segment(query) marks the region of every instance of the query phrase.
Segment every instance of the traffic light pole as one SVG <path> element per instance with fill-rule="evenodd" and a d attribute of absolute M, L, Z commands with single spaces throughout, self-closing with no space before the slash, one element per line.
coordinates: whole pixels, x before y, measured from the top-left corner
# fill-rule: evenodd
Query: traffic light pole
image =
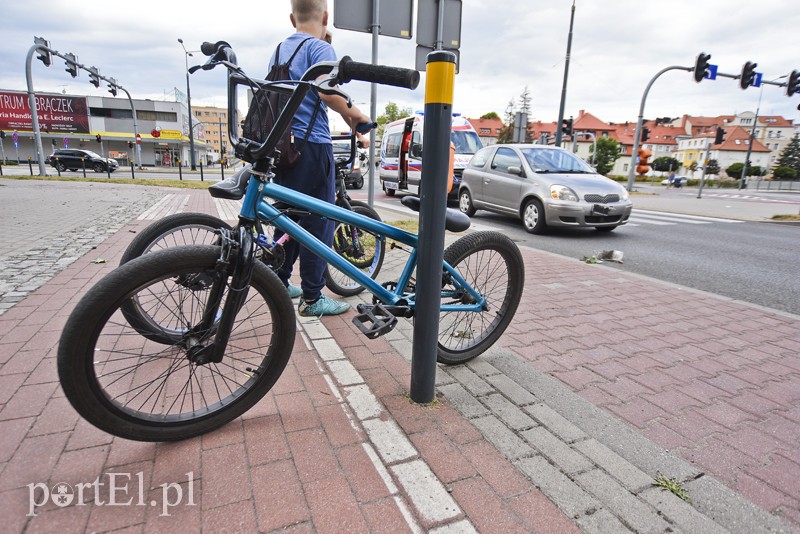
<path fill-rule="evenodd" d="M 694 67 L 671 66 L 663 69 L 654 76 L 647 85 L 642 97 L 637 123 L 634 136 L 634 143 L 631 155 L 631 163 L 629 167 L 627 190 L 632 192 L 635 179 L 635 166 L 634 158 L 637 156 L 640 145 L 640 137 L 644 119 L 644 110 L 648 93 L 655 81 L 663 74 L 669 71 L 674 70 L 693 71 Z"/>
<path fill-rule="evenodd" d="M 39 123 L 35 95 L 33 90 L 32 73 L 32 60 L 34 53 L 40 50 L 43 52 L 51 52 L 50 49 L 41 45 L 35 44 L 29 49 L 26 59 L 26 75 L 27 89 L 32 120 L 32 127 L 34 135 L 39 171 L 39 176 L 47 176 L 46 171 Z"/>
<path fill-rule="evenodd" d="M 702 192 L 704 187 L 707 168 L 710 154 L 710 150 L 712 143 L 709 139 L 707 144 L 702 174 L 697 197 L 698 199 L 702 199 Z"/>
<path fill-rule="evenodd" d="M 561 125 L 564 117 L 567 86 L 571 49 L 572 42 L 575 7 L 575 2 L 574 0 L 571 9 L 571 14 L 566 55 L 561 97 L 557 124 L 558 126 L 555 135 L 555 146 L 561 146 L 562 134 L 561 129 Z"/>

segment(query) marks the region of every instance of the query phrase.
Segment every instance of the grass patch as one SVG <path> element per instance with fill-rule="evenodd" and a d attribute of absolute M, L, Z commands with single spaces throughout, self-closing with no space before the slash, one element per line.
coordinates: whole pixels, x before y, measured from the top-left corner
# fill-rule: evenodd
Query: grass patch
<path fill-rule="evenodd" d="M 791 221 L 800 221 L 800 214 L 779 214 L 771 217 L 772 220 Z"/>
<path fill-rule="evenodd" d="M 36 176 L 14 175 L 5 175 L 1 178 L 17 180 L 35 180 L 69 182 L 82 182 L 129 185 L 166 187 L 194 189 L 206 189 L 218 181 L 177 180 L 137 178 L 113 178 L 89 177 L 85 178 L 81 177 Z"/>
<path fill-rule="evenodd" d="M 655 486 L 660 487 L 669 491 L 691 505 L 691 500 L 687 492 L 680 481 L 675 478 L 669 478 L 658 473 L 658 476 L 652 485 Z"/>

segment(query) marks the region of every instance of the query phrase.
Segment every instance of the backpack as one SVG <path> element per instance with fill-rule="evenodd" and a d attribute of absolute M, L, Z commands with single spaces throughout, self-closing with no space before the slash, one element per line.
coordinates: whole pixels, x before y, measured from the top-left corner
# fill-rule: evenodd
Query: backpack
<path fill-rule="evenodd" d="M 271 91 L 266 88 L 261 88 L 254 93 L 252 101 L 242 125 L 242 137 L 260 143 L 264 142 L 272 129 L 281 111 L 289 100 L 290 96 Z M 281 153 L 276 164 L 277 169 L 287 169 L 293 167 L 301 156 L 302 148 L 299 143 L 295 143 L 290 126 L 281 136 L 275 148 Z M 275 51 L 275 62 L 265 79 L 269 81 L 283 81 L 291 79 L 289 68 L 292 61 L 304 44 L 314 37 L 308 37 L 301 42 L 286 62 L 280 65 L 280 43 Z M 318 101 L 307 130 L 307 134 L 313 126 L 320 105 Z"/>

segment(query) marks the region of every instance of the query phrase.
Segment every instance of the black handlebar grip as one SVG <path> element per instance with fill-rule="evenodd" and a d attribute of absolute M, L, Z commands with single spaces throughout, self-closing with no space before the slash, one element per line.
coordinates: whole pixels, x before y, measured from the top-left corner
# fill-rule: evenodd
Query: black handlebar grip
<path fill-rule="evenodd" d="M 339 65 L 338 78 L 341 83 L 346 83 L 352 80 L 358 80 L 386 85 L 391 85 L 404 88 L 414 89 L 418 86 L 420 77 L 419 72 L 415 70 L 402 68 L 368 64 L 354 61 L 347 55 L 340 60 Z"/>

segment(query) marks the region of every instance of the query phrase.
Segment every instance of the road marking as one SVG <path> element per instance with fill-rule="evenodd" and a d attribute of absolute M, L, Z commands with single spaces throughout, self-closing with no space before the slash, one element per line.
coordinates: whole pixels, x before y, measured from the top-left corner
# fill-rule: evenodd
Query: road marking
<path fill-rule="evenodd" d="M 734 223 L 739 223 L 746 222 L 740 220 L 720 218 L 706 216 L 702 216 L 683 214 L 637 209 L 633 209 L 633 215 L 642 215 L 665 216 L 711 222 Z"/>
<path fill-rule="evenodd" d="M 654 224 L 658 221 L 671 221 L 663 224 L 676 224 L 680 223 L 687 224 L 711 224 L 711 221 L 702 221 L 666 215 L 644 214 L 635 212 L 631 215 L 631 219 L 639 221 L 648 224 Z"/>

